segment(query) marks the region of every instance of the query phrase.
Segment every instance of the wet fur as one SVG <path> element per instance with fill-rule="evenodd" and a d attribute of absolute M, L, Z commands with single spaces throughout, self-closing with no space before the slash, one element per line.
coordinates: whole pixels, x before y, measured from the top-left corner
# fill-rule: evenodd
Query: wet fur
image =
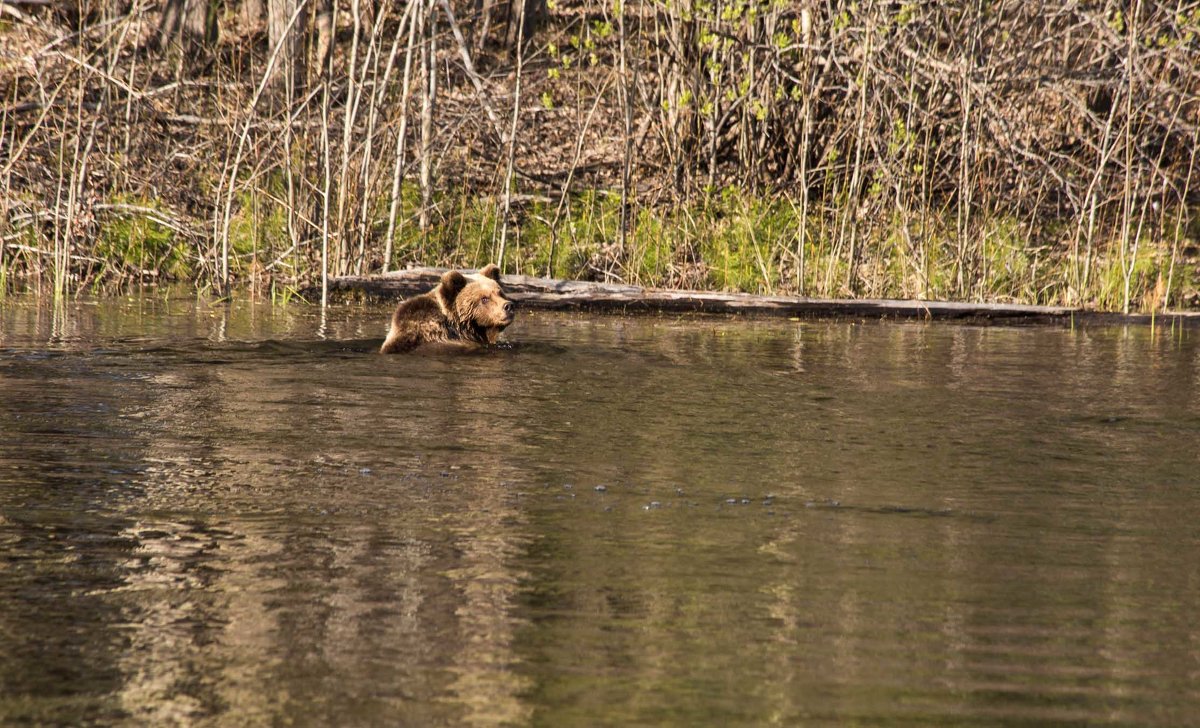
<path fill-rule="evenodd" d="M 458 271 L 447 272 L 433 290 L 402 302 L 393 314 L 388 335 L 381 349 L 382 353 L 399 353 L 421 348 L 476 348 L 496 343 L 498 336 L 513 320 L 511 301 L 505 295 L 500 282 L 499 268 L 493 264 L 486 267 L 476 274 L 464 274 Z"/>

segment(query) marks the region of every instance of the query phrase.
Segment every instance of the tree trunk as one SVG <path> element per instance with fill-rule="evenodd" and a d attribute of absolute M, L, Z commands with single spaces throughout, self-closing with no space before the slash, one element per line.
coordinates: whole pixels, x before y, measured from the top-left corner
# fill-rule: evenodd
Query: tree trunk
<path fill-rule="evenodd" d="M 239 12 L 239 20 L 242 27 L 241 30 L 244 33 L 251 33 L 260 29 L 263 20 L 266 14 L 266 5 L 264 0 L 243 0 Z"/>
<path fill-rule="evenodd" d="M 167 0 L 163 12 L 159 27 L 157 40 L 159 47 L 165 47 L 176 41 L 181 41 L 184 51 L 189 52 L 210 48 L 215 44 L 217 37 L 217 28 L 215 8 L 210 0 Z"/>
<path fill-rule="evenodd" d="M 426 22 L 424 62 L 424 78 L 420 129 L 421 143 L 419 163 L 419 180 L 421 199 L 421 206 L 419 214 L 419 223 L 422 233 L 427 232 L 430 221 L 430 210 L 432 202 L 432 146 L 434 106 L 437 88 L 436 31 L 436 16 L 433 0 L 429 1 L 425 16 Z"/>
<path fill-rule="evenodd" d="M 316 48 L 313 66 L 313 79 L 310 79 L 310 83 L 315 83 L 316 79 L 324 75 L 328 70 L 329 55 L 332 47 L 334 30 L 334 10 L 332 0 L 318 0 L 315 18 Z"/>
<path fill-rule="evenodd" d="M 474 0 L 474 8 L 476 16 L 473 22 L 467 24 L 469 34 L 467 39 L 477 58 L 482 53 L 486 44 L 496 0 Z"/>
<path fill-rule="evenodd" d="M 506 46 L 510 52 L 515 52 L 517 44 L 523 38 L 523 43 L 529 43 L 532 38 L 535 26 L 546 10 L 546 0 L 510 0 L 509 20 L 506 33 Z"/>
<path fill-rule="evenodd" d="M 299 79 L 303 79 L 302 55 L 300 51 L 304 24 L 304 11 L 299 9 L 301 0 L 267 0 L 268 37 L 271 48 L 280 47 L 277 61 L 271 72 L 271 80 L 275 84 L 283 87 L 286 92 L 296 92 Z M 299 12 L 301 16 L 292 19 Z"/>

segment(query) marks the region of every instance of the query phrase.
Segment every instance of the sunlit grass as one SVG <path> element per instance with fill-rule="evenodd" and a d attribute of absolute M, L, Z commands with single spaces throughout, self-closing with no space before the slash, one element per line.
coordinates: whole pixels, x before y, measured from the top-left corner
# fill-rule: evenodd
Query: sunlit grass
<path fill-rule="evenodd" d="M 799 295 L 827 298 L 858 297 L 1077 305 L 1104 310 L 1122 310 L 1127 295 L 1133 312 L 1175 306 L 1197 288 L 1197 269 L 1178 252 L 1195 244 L 1182 228 L 1171 242 L 1144 233 L 1138 241 L 1096 240 L 1080 290 L 1071 287 L 1081 262 L 1070 254 L 1070 225 L 1046 224 L 1037 228 L 1010 215 L 977 213 L 965 245 L 959 245 L 954 216 L 946 210 L 912 210 L 882 204 L 880 214 L 849 213 L 833 204 L 803 206 L 791 198 L 755 196 L 730 186 L 684 205 L 635 208 L 622 249 L 620 242 L 620 196 L 608 190 L 584 190 L 560 203 L 545 195 L 518 190 L 509 220 L 503 263 L 505 272 L 566 279 L 621 281 L 642 286 Z M 277 175 L 238 193 L 230 223 L 230 271 L 236 281 L 256 281 L 257 290 L 282 303 L 293 299 L 298 289 L 320 277 L 320 239 L 291 240 L 283 179 Z M 187 239 L 163 221 L 162 206 L 153 198 L 122 196 L 109 203 L 90 251 L 78 240 L 74 252 L 103 262 L 89 274 L 98 286 L 111 279 L 203 282 L 215 268 L 201 269 L 205 243 Z M 498 258 L 502 225 L 497 199 L 466 193 L 435 197 L 432 224 L 422 231 L 416 221 L 421 201 L 416 184 L 403 185 L 388 270 L 412 266 L 479 267 Z M 364 247 L 366 270 L 382 271 L 390 199 L 377 199 Z M 8 255 L 0 272 L 0 290 L 10 287 L 20 257 Z"/>

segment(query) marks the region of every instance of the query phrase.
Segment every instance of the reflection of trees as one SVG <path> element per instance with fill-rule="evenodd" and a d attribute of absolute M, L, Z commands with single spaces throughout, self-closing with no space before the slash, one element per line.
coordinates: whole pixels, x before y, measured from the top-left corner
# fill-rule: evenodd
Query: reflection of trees
<path fill-rule="evenodd" d="M 294 367 L 252 360 L 159 375 L 160 393 L 149 430 L 161 429 L 144 456 L 153 463 L 152 501 L 217 514 L 213 523 L 233 535 L 220 544 L 221 567 L 208 589 L 223 597 L 206 622 L 222 625 L 205 645 L 160 644 L 160 652 L 142 651 L 147 667 L 175 660 L 201 666 L 222 666 L 228 673 L 210 680 L 212 699 L 238 716 L 342 718 L 350 699 L 363 717 L 415 710 L 435 723 L 456 712 L 472 724 L 522 720 L 520 680 L 511 673 L 512 602 L 519 578 L 509 563 L 521 548 L 513 530 L 521 521 L 509 494 L 497 485 L 505 471 L 470 457 L 459 463 L 453 449 L 474 455 L 482 442 L 502 453 L 517 434 L 490 424 L 495 418 L 515 420 L 499 396 L 491 399 L 491 420 L 458 416 L 488 400 L 486 370 L 461 383 L 446 382 L 457 375 L 447 362 L 444 379 L 430 379 L 427 395 L 445 406 L 425 417 L 398 420 L 379 378 L 381 358 L 306 361 L 316 370 L 297 377 Z M 432 472 L 410 453 L 428 453 L 430 446 L 452 450 Z M 161 695 L 171 680 L 162 676 L 130 691 L 136 697 Z M 440 481 L 438 497 L 425 501 L 430 481 Z M 320 701 L 297 686 L 332 696 Z M 151 620 L 145 640 L 158 639 Z M 194 589 L 179 581 L 180 597 Z M 406 694 L 422 698 L 414 704 L 400 698 Z M 385 429 L 390 440 L 381 443 L 378 430 Z"/>
<path fill-rule="evenodd" d="M 112 539 L 98 542 L 82 523 L 76 549 L 92 588 L 75 610 L 0 616 L 7 673 L 36 688 L 50 668 L 35 647 L 54 643 L 49 634 L 64 621 L 84 626 L 58 641 L 87 659 L 72 661 L 94 688 L 102 675 L 109 676 L 89 699 L 117 696 L 112 712 L 152 724 L 172 724 L 215 715 L 235 715 L 243 725 L 285 720 L 375 722 L 400 715 L 416 724 L 524 721 L 511 644 L 519 572 L 509 563 L 522 549 L 521 515 L 500 480 L 513 478 L 511 467 L 490 464 L 477 455 L 518 449 L 519 415 L 500 396 L 504 371 L 499 361 L 471 360 L 480 370 L 448 389 L 454 365 L 426 382 L 428 401 L 446 409 L 398 421 L 386 386 L 404 371 L 379 369 L 384 360 L 320 348 L 223 345 L 287 324 L 236 308 L 191 313 L 192 334 L 218 343 L 82 358 L 72 350 L 92 347 L 99 330 L 122 331 L 114 315 L 81 318 L 42 334 L 40 324 L 19 327 L 23 341 L 53 336 L 64 342 L 65 354 L 29 376 L 64 380 L 47 418 L 71 421 L 63 438 L 96 445 L 89 451 L 69 453 L 50 442 L 28 467 L 40 469 L 28 492 L 69 508 L 127 513 L 131 516 L 99 523 Z M 377 336 L 378 320 L 331 321 L 330 335 L 347 339 Z M 49 490 L 56 454 L 69 472 L 78 460 L 95 466 Z M 54 544 L 43 539 L 30 556 L 35 569 L 55 575 L 48 563 Z M 10 627 L 38 643 L 29 654 L 7 635 Z M 477 422 L 450 416 L 480 406 Z M 119 484 L 108 481 L 112 462 L 127 477 Z M 7 434 L 46 438 L 39 431 L 8 428 Z M 54 583 L 43 586 L 54 602 L 64 597 Z M 142 313 L 135 311 L 125 323 L 137 331 Z M 490 430 L 487 415 L 510 423 Z M 15 523 L 6 517 L 0 536 L 6 538 Z M 97 542 L 121 547 L 93 554 Z M 96 498 L 78 500 L 86 487 Z M 147 314 L 150 328 L 163 323 Z"/>
<path fill-rule="evenodd" d="M 218 712 L 224 704 L 214 686 L 217 682 L 202 658 L 203 646 L 218 634 L 226 612 L 225 599 L 213 590 L 211 565 L 221 536 L 191 524 L 161 520 L 134 522 L 122 530 L 121 537 L 135 544 L 125 565 L 123 584 L 106 595 L 106 599 L 128 603 L 129 614 L 125 648 L 118 660 L 124 676 L 119 694 L 122 710 L 137 721 L 155 725 L 178 725 Z"/>
<path fill-rule="evenodd" d="M 142 393 L 134 378 L 116 373 L 97 378 L 84 357 L 57 356 L 56 343 L 86 333 L 94 317 L 65 318 L 63 309 L 15 306 L 0 309 L 0 346 L 11 347 L 0 356 L 0 652 L 0 723 L 110 722 L 121 713 L 111 698 L 123 681 L 120 664 L 127 613 L 124 605 L 103 596 L 123 585 L 123 565 L 134 545 L 120 535 L 129 520 L 110 506 L 137 488 L 129 483 L 141 443 L 138 431 L 113 417 L 124 402 L 140 402 Z"/>
<path fill-rule="evenodd" d="M 1191 544 L 1197 507 L 1187 495 L 1200 455 L 1178 448 L 1188 434 L 1160 426 L 1194 421 L 1200 406 L 1196 360 L 1125 335 L 947 327 L 602 319 L 533 316 L 516 332 L 531 344 L 495 356 L 410 358 L 345 355 L 330 347 L 237 346 L 247 333 L 309 326 L 235 308 L 186 319 L 199 342 L 168 351 L 73 354 L 99 325 L 120 332 L 119 320 L 81 317 L 64 328 L 64 355 L 34 363 L 0 360 L 6 394 L 40 386 L 41 420 L 10 397 L 0 402 L 0 469 L 21 475 L 0 494 L 0 586 L 0 684 L 48 691 L 55 681 L 45 666 L 68 664 L 97 714 L 159 724 L 216 717 L 250 725 L 283 722 L 453 724 L 640 722 L 779 724 L 909 714 L 930 720 L 983 714 L 1039 720 L 1097 718 L 1096 705 L 1110 705 L 1113 720 L 1132 719 L 1165 690 L 1184 696 L 1199 637 L 1180 606 L 1199 597 L 1197 565 L 1164 557 L 1174 544 Z M 372 335 L 375 318 L 348 316 L 329 330 L 348 339 Z M 136 326 L 162 326 L 150 312 L 130 314 Z M 1130 483 L 1133 462 L 1146 482 Z"/>
<path fill-rule="evenodd" d="M 1128 482 L 1130 462 L 1142 462 L 1147 480 L 1181 484 L 1200 463 L 1200 454 L 1140 459 L 1135 450 L 1150 441 L 1169 452 L 1182 434 L 1155 430 L 1153 420 L 1186 421 L 1197 411 L 1195 357 L 1162 357 L 1162 348 L 1117 332 L 1070 333 L 962 327 L 815 325 L 803 327 L 791 352 L 778 350 L 789 338 L 778 324 L 686 327 L 659 324 L 628 332 L 627 371 L 609 376 L 597 365 L 546 422 L 588 411 L 588 430 L 565 443 L 594 481 L 608 483 L 607 504 L 616 510 L 543 508 L 535 511 L 539 568 L 530 587 L 530 611 L 538 627 L 522 631 L 521 652 L 533 668 L 533 701 L 550 706 L 540 722 L 563 723 L 597 713 L 632 722 L 651 720 L 687 701 L 713 719 L 792 724 L 801 717 L 812 719 L 994 715 L 1036 720 L 1132 719 L 1161 700 L 1160 681 L 1194 660 L 1197 633 L 1174 608 L 1155 606 L 1151 584 L 1195 595 L 1194 570 L 1164 558 L 1160 543 L 1186 538 L 1185 515 L 1169 520 L 1170 536 L 1139 501 L 1142 486 Z M 1169 360 L 1175 401 L 1162 401 L 1146 375 Z M 1132 417 L 1134 431 L 1093 426 L 1112 410 Z M 765 518 L 758 501 L 767 492 L 776 494 L 774 518 Z M 752 506 L 722 507 L 723 498 L 750 495 Z M 661 510 L 639 511 L 651 499 L 665 503 Z M 668 361 L 646 361 L 646 349 L 661 353 Z M 1194 519 L 1195 504 L 1172 501 Z"/>

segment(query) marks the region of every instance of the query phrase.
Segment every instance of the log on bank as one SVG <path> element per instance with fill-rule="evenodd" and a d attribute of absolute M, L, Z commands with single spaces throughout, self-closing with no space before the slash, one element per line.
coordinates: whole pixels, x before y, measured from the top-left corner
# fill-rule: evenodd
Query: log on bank
<path fill-rule="evenodd" d="M 949 320 L 1005 324 L 1128 324 L 1200 327 L 1200 312 L 1170 312 L 1158 314 L 1126 314 L 1057 306 L 884 299 L 830 299 L 645 288 L 631 285 L 554 279 L 519 275 L 505 275 L 504 285 L 511 298 L 527 309 L 586 311 L 626 314 L 651 313 L 674 314 L 732 314 L 802 318 Z M 329 300 L 398 300 L 433 289 L 446 269 L 425 267 L 368 276 L 347 276 L 328 279 Z M 320 286 L 310 287 L 301 292 L 309 301 L 320 301 Z"/>

